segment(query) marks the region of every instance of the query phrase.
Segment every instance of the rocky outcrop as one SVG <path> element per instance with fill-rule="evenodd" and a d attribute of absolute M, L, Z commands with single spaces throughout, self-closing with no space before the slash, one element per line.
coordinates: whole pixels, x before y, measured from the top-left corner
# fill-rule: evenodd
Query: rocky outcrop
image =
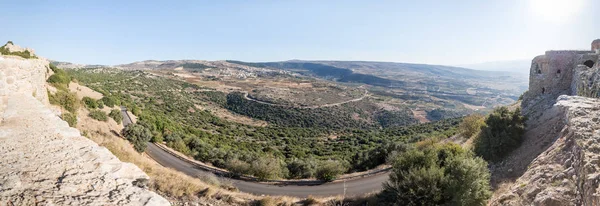
<path fill-rule="evenodd" d="M 170 205 L 167 200 L 146 188 L 149 177 L 135 165 L 122 162 L 107 150 L 81 135 L 78 130 L 71 128 L 47 107 L 47 96 L 45 80 L 49 72 L 47 61 L 38 59 L 24 59 L 5 56 L 0 56 L 0 152 L 0 200 L 0 204 L 17 205 Z"/>
<path fill-rule="evenodd" d="M 31 55 L 35 55 L 35 51 L 33 49 L 29 48 L 23 48 L 17 45 L 15 45 L 11 42 L 9 42 L 4 45 L 8 52 L 24 52 L 26 51 L 30 53 Z"/>
<path fill-rule="evenodd" d="M 499 195 L 497 199 L 493 200 L 491 205 L 600 205 L 600 194 L 598 190 L 600 181 L 600 143 L 598 142 L 600 125 L 600 99 L 565 95 L 559 97 L 552 111 L 552 115 L 564 116 L 563 127 L 555 142 L 532 162 L 527 170 L 511 187 L 507 193 Z M 546 139 L 554 139 L 551 133 Z"/>
<path fill-rule="evenodd" d="M 506 192 L 498 194 L 491 200 L 490 205 L 600 205 L 600 98 L 600 67 L 597 63 L 600 58 L 598 53 L 594 51 L 549 51 L 544 55 L 536 57 L 532 63 L 529 90 L 523 99 L 522 106 L 524 114 L 530 118 L 524 144 L 509 156 L 510 161 L 523 161 L 529 164 L 527 168 L 509 188 Z M 525 161 L 529 158 L 524 152 L 518 153 L 524 149 L 531 151 L 540 151 L 532 161 Z"/>

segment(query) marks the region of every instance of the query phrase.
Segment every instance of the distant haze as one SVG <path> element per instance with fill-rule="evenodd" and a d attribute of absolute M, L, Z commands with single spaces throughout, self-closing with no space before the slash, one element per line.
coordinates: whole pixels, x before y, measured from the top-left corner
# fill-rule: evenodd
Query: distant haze
<path fill-rule="evenodd" d="M 531 60 L 522 60 L 499 61 L 479 63 L 475 64 L 457 65 L 457 66 L 471 69 L 479 70 L 492 71 L 503 71 L 508 72 L 528 74 L 531 64 Z"/>

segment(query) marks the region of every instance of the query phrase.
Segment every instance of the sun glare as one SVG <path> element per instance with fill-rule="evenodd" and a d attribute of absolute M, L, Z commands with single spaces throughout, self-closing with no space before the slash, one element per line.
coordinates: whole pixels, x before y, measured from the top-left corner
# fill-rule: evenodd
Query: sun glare
<path fill-rule="evenodd" d="M 535 17 L 542 19 L 540 20 L 556 23 L 563 23 L 567 22 L 576 14 L 581 11 L 585 0 L 530 0 L 530 6 Z"/>

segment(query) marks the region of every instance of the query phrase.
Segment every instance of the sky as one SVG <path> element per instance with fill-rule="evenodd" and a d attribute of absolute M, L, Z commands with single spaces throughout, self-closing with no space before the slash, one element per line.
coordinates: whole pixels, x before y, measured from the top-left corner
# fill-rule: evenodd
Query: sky
<path fill-rule="evenodd" d="M 335 1 L 290 0 L 282 1 L 201 1 L 138 1 L 134 0 L 104 1 L 40 1 L 16 1 L 0 0 L 0 29 L 0 41 L 11 40 L 19 45 L 35 49 L 37 54 L 50 59 L 85 64 L 101 64 L 112 65 L 147 60 L 196 59 L 205 60 L 280 61 L 293 59 L 312 60 L 356 60 L 401 62 L 454 65 L 533 58 L 547 50 L 570 49 L 590 49 L 591 41 L 600 37 L 600 12 L 592 10 L 600 7 L 600 0 L 485 0 L 357 1 L 353 0 Z"/>

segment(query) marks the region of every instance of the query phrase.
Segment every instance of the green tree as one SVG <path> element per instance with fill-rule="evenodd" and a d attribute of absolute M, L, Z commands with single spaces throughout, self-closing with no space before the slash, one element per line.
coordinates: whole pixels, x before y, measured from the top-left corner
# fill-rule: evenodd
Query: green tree
<path fill-rule="evenodd" d="M 233 159 L 229 159 L 225 164 L 226 168 L 235 176 L 237 176 L 239 177 L 240 175 L 249 173 L 251 166 L 249 163 L 243 161 L 236 158 L 231 158 Z"/>
<path fill-rule="evenodd" d="M 394 160 L 392 172 L 388 181 L 384 183 L 384 189 L 379 195 L 381 202 L 388 205 L 461 205 L 470 206 L 485 205 L 491 195 L 489 183 L 489 172 L 487 168 L 487 163 L 482 159 L 478 157 L 474 157 L 472 153 L 453 143 L 448 143 L 444 144 L 430 144 L 414 149 L 408 151 L 400 155 Z"/>
<path fill-rule="evenodd" d="M 56 69 L 55 73 L 48 78 L 47 81 L 49 83 L 63 85 L 65 86 L 69 84 L 71 80 L 71 78 L 64 70 L 56 68 Z"/>
<path fill-rule="evenodd" d="M 474 150 L 476 154 L 490 161 L 496 161 L 500 160 L 509 153 L 520 146 L 525 129 L 525 123 L 526 119 L 521 114 L 520 109 L 518 109 L 511 111 L 506 107 L 499 107 L 492 112 L 485 120 L 485 124 L 481 129 L 481 131 L 474 141 Z"/>
<path fill-rule="evenodd" d="M 338 161 L 330 160 L 326 160 L 328 161 L 322 161 L 319 166 L 316 172 L 316 178 L 323 181 L 332 181 L 336 179 L 339 175 L 343 174 L 346 170 L 344 166 Z"/>
<path fill-rule="evenodd" d="M 299 159 L 295 159 L 286 165 L 289 172 L 289 178 L 307 178 L 314 177 L 316 173 L 317 166 L 318 166 L 317 162 L 313 159 L 305 159 L 303 160 Z"/>
<path fill-rule="evenodd" d="M 147 146 L 147 142 L 149 142 L 152 137 L 152 133 L 145 127 L 141 125 L 137 124 L 128 124 L 123 130 L 123 134 L 126 139 L 132 143 L 136 151 L 140 152 L 140 153 L 144 152 Z"/>
<path fill-rule="evenodd" d="M 267 157 L 261 157 L 254 160 L 251 165 L 251 169 L 255 177 L 256 177 L 260 180 L 263 180 L 276 179 L 282 176 L 282 170 L 280 162 L 280 160 L 275 158 Z"/>
<path fill-rule="evenodd" d="M 466 138 L 470 138 L 474 135 L 478 134 L 481 129 L 481 127 L 485 125 L 484 121 L 485 119 L 483 115 L 479 114 L 473 114 L 464 118 L 462 122 L 460 123 L 458 128 L 461 135 Z"/>

